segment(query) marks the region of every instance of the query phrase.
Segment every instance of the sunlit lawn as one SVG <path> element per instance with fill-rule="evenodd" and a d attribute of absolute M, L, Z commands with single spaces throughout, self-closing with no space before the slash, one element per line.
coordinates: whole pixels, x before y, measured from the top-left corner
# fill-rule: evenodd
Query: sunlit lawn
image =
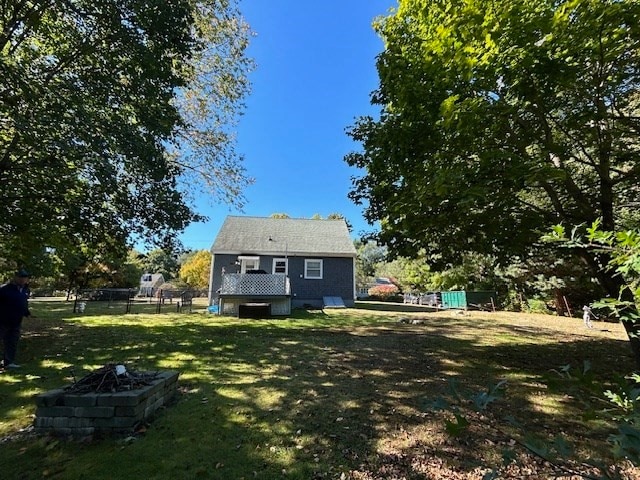
<path fill-rule="evenodd" d="M 0 465 L 0 479 L 58 478 L 62 479 L 151 478 L 279 479 L 346 478 L 381 455 L 395 454 L 418 445 L 468 470 L 499 455 L 491 450 L 493 443 L 476 444 L 463 437 L 451 440 L 443 434 L 443 413 L 430 412 L 426 406 L 446 392 L 453 377 L 463 389 L 478 390 L 502 378 L 508 381 L 506 396 L 496 404 L 500 412 L 511 414 L 542 435 L 562 430 L 577 438 L 586 455 L 604 454 L 610 425 L 581 415 L 581 405 L 565 394 L 547 389 L 546 383 L 562 365 L 589 362 L 597 379 L 630 372 L 633 367 L 622 326 L 597 322 L 594 331 L 583 328 L 580 320 L 541 315 L 405 311 L 375 304 L 362 304 L 362 308 L 305 312 L 297 311 L 288 319 L 251 320 L 212 316 L 199 307 L 192 314 L 174 312 L 100 315 L 100 310 L 90 307 L 86 314 L 73 314 L 71 303 L 39 301 L 31 303 L 35 318 L 26 320 L 18 357 L 23 369 L 0 374 Z M 125 438 L 98 438 L 69 442 L 17 432 L 33 423 L 35 394 L 70 384 L 72 369 L 77 378 L 109 362 L 123 362 L 137 370 L 179 370 L 181 391 L 173 404 L 161 410 L 144 432 Z M 400 318 L 418 320 L 416 324 L 400 322 Z"/>

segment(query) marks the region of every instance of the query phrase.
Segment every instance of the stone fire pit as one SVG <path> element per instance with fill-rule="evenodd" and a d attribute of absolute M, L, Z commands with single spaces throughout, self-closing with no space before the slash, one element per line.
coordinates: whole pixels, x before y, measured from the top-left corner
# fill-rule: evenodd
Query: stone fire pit
<path fill-rule="evenodd" d="M 83 437 L 99 433 L 131 433 L 139 423 L 153 415 L 156 410 L 167 403 L 176 393 L 179 372 L 167 372 L 115 373 L 122 372 L 120 368 L 111 372 L 106 370 L 110 365 L 98 371 L 102 377 L 90 380 L 110 389 L 106 392 L 99 389 L 91 389 L 86 377 L 70 387 L 49 391 L 36 397 L 36 417 L 34 422 L 35 432 L 65 436 Z M 122 365 L 114 366 L 124 369 Z"/>

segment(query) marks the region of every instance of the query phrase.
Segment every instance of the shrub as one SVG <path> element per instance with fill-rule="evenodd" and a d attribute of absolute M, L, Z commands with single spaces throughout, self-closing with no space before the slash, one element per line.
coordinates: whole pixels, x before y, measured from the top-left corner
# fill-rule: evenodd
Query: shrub
<path fill-rule="evenodd" d="M 397 286 L 392 284 L 387 284 L 383 285 L 377 285 L 369 289 L 368 293 L 371 299 L 382 301 L 391 301 L 395 300 L 398 296 L 400 292 Z"/>
<path fill-rule="evenodd" d="M 535 313 L 548 314 L 553 313 L 548 306 L 546 301 L 541 299 L 530 299 L 528 302 L 528 306 L 526 310 L 531 313 Z"/>

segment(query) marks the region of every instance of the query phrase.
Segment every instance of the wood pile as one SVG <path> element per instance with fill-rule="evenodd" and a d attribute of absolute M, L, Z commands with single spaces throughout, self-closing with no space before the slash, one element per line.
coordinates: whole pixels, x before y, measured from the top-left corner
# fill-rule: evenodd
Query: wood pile
<path fill-rule="evenodd" d="M 106 365 L 76 381 L 75 376 L 73 385 L 63 388 L 66 392 L 79 394 L 86 393 L 110 393 L 133 390 L 149 385 L 157 378 L 158 372 L 146 372 L 140 373 L 128 370 L 124 364 L 114 364 Z"/>

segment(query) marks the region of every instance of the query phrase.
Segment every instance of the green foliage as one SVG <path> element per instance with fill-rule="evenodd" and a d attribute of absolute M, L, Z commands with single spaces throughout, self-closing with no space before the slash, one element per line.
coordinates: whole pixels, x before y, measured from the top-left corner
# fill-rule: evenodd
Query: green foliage
<path fill-rule="evenodd" d="M 615 392 L 607 389 L 604 393 L 605 397 L 624 413 L 623 419 L 628 420 L 631 418 L 627 416 L 640 413 L 640 375 L 636 374 L 633 374 L 626 378 L 627 381 L 622 385 L 620 385 L 619 391 Z"/>
<path fill-rule="evenodd" d="M 467 419 L 458 413 L 453 413 L 454 420 L 445 420 L 445 425 L 447 433 L 453 436 L 461 436 L 468 427 L 469 427 L 470 423 Z"/>
<path fill-rule="evenodd" d="M 212 201 L 220 201 L 242 208 L 245 202 L 243 189 L 255 180 L 248 176 L 242 163 L 243 157 L 235 151 L 235 126 L 244 107 L 243 100 L 250 88 L 248 74 L 254 67 L 253 61 L 244 56 L 252 33 L 249 26 L 243 19 L 236 0 L 215 1 L 211 0 L 188 0 L 191 10 L 193 24 L 192 31 L 196 33 L 193 48 L 186 67 L 182 71 L 186 80 L 186 85 L 179 89 L 173 101 L 180 113 L 182 122 L 176 131 L 177 141 L 173 143 L 170 153 L 172 162 L 178 168 L 180 181 L 184 186 L 179 192 L 191 200 L 204 197 Z"/>
<path fill-rule="evenodd" d="M 502 397 L 507 384 L 506 380 L 500 380 L 497 384 L 490 386 L 487 392 L 479 392 L 471 396 L 471 400 L 473 403 L 474 408 L 478 411 L 484 411 L 489 405 L 497 400 Z"/>
<path fill-rule="evenodd" d="M 139 285 L 140 277 L 143 271 L 140 253 L 134 250 L 127 251 L 119 248 L 93 249 L 85 245 L 77 249 L 65 249 L 51 250 L 45 253 L 44 258 L 46 267 L 40 265 L 38 269 L 33 269 L 34 276 L 32 284 L 33 288 L 40 289 L 43 293 L 50 294 L 53 290 L 73 292 L 77 289 L 105 287 L 120 288 L 135 288 Z"/>
<path fill-rule="evenodd" d="M 626 458 L 632 461 L 635 465 L 640 465 L 640 376 L 636 373 L 626 378 L 625 381 L 619 384 L 616 390 L 607 389 L 603 394 L 613 406 L 606 414 L 618 422 L 618 429 L 617 433 L 610 435 L 608 440 L 612 445 L 612 449 L 616 458 Z"/>
<path fill-rule="evenodd" d="M 604 222 L 597 218 L 589 226 L 579 225 L 573 227 L 571 233 L 567 234 L 566 228 L 562 225 L 555 225 L 548 234 L 544 236 L 543 240 L 556 243 L 570 249 L 589 252 L 597 261 L 601 276 L 610 281 L 611 285 L 609 290 L 610 296 L 593 303 L 593 307 L 602 308 L 610 312 L 612 316 L 621 320 L 627 332 L 636 362 L 640 367 L 640 315 L 638 311 L 638 303 L 640 299 L 640 230 L 608 231 L 603 229 Z"/>
<path fill-rule="evenodd" d="M 625 293 L 640 301 L 640 230 L 607 231 L 603 229 L 603 223 L 601 219 L 595 219 L 587 228 L 583 225 L 574 226 L 570 234 L 567 234 L 566 229 L 563 225 L 554 225 L 548 234 L 542 237 L 544 241 L 551 242 L 556 242 L 574 249 L 588 249 L 603 256 L 609 262 L 605 265 L 601 265 L 603 270 L 607 269 L 612 271 L 622 279 L 623 283 L 615 301 L 621 306 L 628 305 L 629 301 L 623 301 Z M 610 302 L 602 301 L 608 306 L 612 306 Z"/>
<path fill-rule="evenodd" d="M 631 461 L 635 465 L 640 465 L 640 376 L 634 374 L 621 383 L 615 392 L 608 388 L 603 395 L 609 400 L 611 407 L 598 409 L 598 416 L 617 423 L 617 432 L 609 436 L 608 440 L 614 457 Z M 521 448 L 553 465 L 556 470 L 592 478 L 587 470 L 582 473 L 574 469 L 571 461 L 577 453 L 573 445 L 562 435 L 555 435 L 551 441 L 529 432 L 526 427 L 511 415 L 506 415 L 501 424 L 488 421 L 498 432 L 508 426 L 514 427 L 519 433 L 512 448 L 504 449 L 502 453 L 503 468 L 518 460 L 516 446 Z M 449 412 L 452 417 L 444 419 L 445 430 L 452 436 L 461 437 L 472 424 L 473 420 L 465 411 L 469 405 L 478 412 L 489 415 L 491 405 L 499 399 L 503 399 L 507 383 L 503 380 L 489 387 L 487 391 L 474 393 L 461 390 L 455 379 L 449 379 L 450 402 L 442 396 L 422 404 L 429 410 Z M 560 386 L 583 404 L 583 408 L 594 408 L 589 405 L 596 398 L 599 391 L 602 395 L 602 384 L 594 380 L 590 361 L 585 361 L 580 369 L 568 364 L 553 370 L 558 377 L 567 381 Z M 581 460 L 583 465 L 600 471 L 606 478 L 610 478 L 608 468 L 596 459 Z M 487 478 L 500 478 L 501 467 L 492 469 Z M 549 386 L 557 390 L 558 386 L 550 382 Z"/>
<path fill-rule="evenodd" d="M 235 1 L 183 0 L 153 3 L 136 0 L 67 0 L 59 2 L 7 2 L 0 14 L 0 64 L 3 82 L 0 104 L 0 203 L 5 206 L 0 236 L 4 260 L 27 264 L 41 258 L 47 249 L 54 248 L 62 257 L 81 254 L 83 249 L 122 252 L 133 238 L 155 244 L 168 245 L 176 242 L 176 234 L 199 216 L 191 209 L 189 194 L 207 178 L 211 198 L 218 193 L 232 201 L 239 197 L 244 181 L 240 159 L 232 151 L 232 138 L 226 131 L 227 121 L 241 105 L 240 100 L 245 91 L 247 63 L 242 54 L 248 34 L 235 9 Z"/>
<path fill-rule="evenodd" d="M 418 254 L 417 258 L 412 258 L 400 257 L 385 263 L 379 263 L 376 267 L 375 276 L 390 278 L 400 286 L 405 291 L 417 291 L 419 292 L 431 290 L 431 271 L 424 256 Z"/>
<path fill-rule="evenodd" d="M 595 221 L 587 230 L 587 239 L 592 245 L 595 244 L 594 249 L 606 251 L 611 257 L 608 267 L 614 269 L 617 274 L 624 279 L 624 285 L 618 295 L 619 306 L 626 306 L 629 302 L 624 301 L 625 293 L 628 293 L 636 302 L 640 301 L 640 230 L 631 230 L 612 232 L 601 230 L 601 221 Z"/>
<path fill-rule="evenodd" d="M 357 240 L 354 242 L 357 253 L 357 267 L 360 271 L 363 277 L 372 277 L 376 275 L 376 269 L 378 265 L 384 263 L 386 259 L 386 248 L 382 247 L 371 241 L 364 242 Z"/>
<path fill-rule="evenodd" d="M 365 242 L 358 240 L 353 242 L 357 252 L 356 263 L 356 283 L 360 289 L 373 282 L 376 275 L 376 269 L 386 260 L 386 249 L 377 245 L 376 243 L 371 241 Z"/>
<path fill-rule="evenodd" d="M 157 273 L 162 274 L 165 280 L 170 280 L 179 276 L 179 271 L 180 267 L 176 257 L 172 252 L 161 249 L 155 249 L 145 255 L 141 262 L 145 272 L 155 274 Z"/>
<path fill-rule="evenodd" d="M 345 161 L 365 174 L 355 179 L 349 198 L 366 206 L 365 215 L 370 222 L 379 222 L 381 228 L 376 240 L 395 256 L 414 257 L 424 254 L 433 270 L 444 271 L 463 262 L 466 251 L 487 255 L 503 266 L 518 258 L 528 266 L 532 261 L 576 255 L 584 263 L 568 262 L 582 268 L 580 278 L 597 278 L 606 294 L 618 293 L 615 280 L 599 271 L 599 257 L 588 250 L 570 251 L 539 243 L 540 236 L 558 222 L 568 225 L 590 223 L 601 216 L 605 230 L 613 230 L 616 225 L 638 225 L 634 206 L 640 196 L 640 171 L 637 167 L 638 96 L 639 74 L 640 4 L 634 0 L 601 0 L 544 1 L 522 0 L 455 2 L 430 2 L 423 0 L 402 0 L 394 12 L 374 25 L 386 44 L 376 63 L 380 82 L 371 102 L 381 108 L 380 118 L 364 117 L 357 120 L 348 133 L 363 149 L 346 156 Z"/>
<path fill-rule="evenodd" d="M 504 390 L 507 384 L 504 380 L 490 386 L 486 392 L 480 392 L 474 393 L 462 391 L 461 390 L 456 379 L 450 378 L 448 384 L 449 393 L 453 401 L 449 402 L 444 397 L 439 397 L 429 402 L 423 402 L 423 406 L 430 410 L 439 411 L 449 411 L 453 415 L 453 419 L 445 419 L 445 427 L 447 432 L 453 436 L 459 437 L 467 430 L 471 423 L 463 413 L 464 405 L 471 404 L 475 410 L 481 412 L 487 409 L 489 405 L 503 397 Z"/>
<path fill-rule="evenodd" d="M 613 452 L 616 458 L 625 458 L 631 460 L 636 465 L 640 464 L 640 428 L 629 424 L 621 424 L 618 433 L 610 436 L 609 440 L 613 445 Z"/>
<path fill-rule="evenodd" d="M 531 313 L 539 313 L 546 314 L 550 312 L 545 301 L 540 299 L 531 299 L 527 301 L 527 306 L 526 310 Z"/>
<path fill-rule="evenodd" d="M 140 258 L 139 253 L 135 251 L 130 251 L 126 259 L 120 267 L 118 273 L 120 279 L 116 286 L 120 288 L 138 288 L 140 283 L 140 278 L 144 272 Z"/>
<path fill-rule="evenodd" d="M 484 255 L 470 252 L 462 254 L 459 262 L 437 273 L 433 273 L 431 277 L 431 290 L 496 290 L 499 285 L 503 284 L 503 281 L 499 278 L 495 258 L 490 255 Z"/>

